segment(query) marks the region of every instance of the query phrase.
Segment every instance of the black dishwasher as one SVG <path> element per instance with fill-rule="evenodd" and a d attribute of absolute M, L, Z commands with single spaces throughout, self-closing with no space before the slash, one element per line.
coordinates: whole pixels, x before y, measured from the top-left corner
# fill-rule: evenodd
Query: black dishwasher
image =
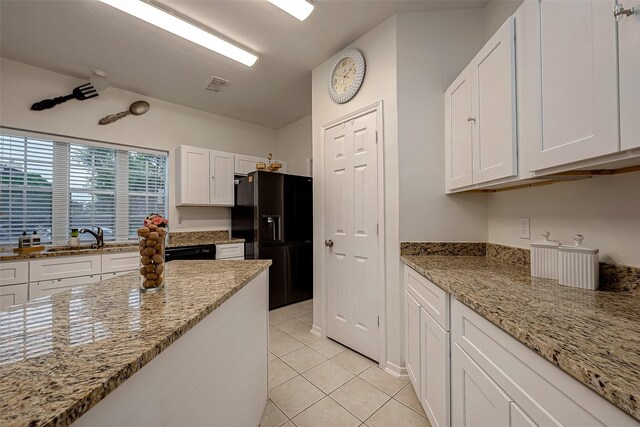
<path fill-rule="evenodd" d="M 166 249 L 165 254 L 165 258 L 166 262 L 177 260 L 215 260 L 215 245 L 197 245 L 199 246 L 175 247 Z"/>

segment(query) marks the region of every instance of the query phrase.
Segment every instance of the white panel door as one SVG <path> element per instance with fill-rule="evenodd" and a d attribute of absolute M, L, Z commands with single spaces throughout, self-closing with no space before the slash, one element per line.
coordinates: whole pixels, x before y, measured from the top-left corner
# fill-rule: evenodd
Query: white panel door
<path fill-rule="evenodd" d="M 28 298 L 28 286 L 27 282 L 22 284 L 14 285 L 0 286 L 0 310 L 10 306 L 27 302 Z"/>
<path fill-rule="evenodd" d="M 185 204 L 192 205 L 208 205 L 210 194 L 210 150 L 196 147 L 184 146 L 178 147 L 179 159 L 179 173 L 176 175 L 179 180 L 179 195 L 177 203 L 179 205 Z"/>
<path fill-rule="evenodd" d="M 446 189 L 451 190 L 471 185 L 473 181 L 472 171 L 473 167 L 472 155 L 473 121 L 473 87 L 471 69 L 468 68 L 455 80 L 445 93 L 445 157 Z"/>
<path fill-rule="evenodd" d="M 473 183 L 477 184 L 511 176 L 517 175 L 517 147 L 515 65 L 515 19 L 511 16 L 491 38 L 474 59 L 471 66 L 473 73 L 473 82 L 475 121 L 473 125 Z"/>
<path fill-rule="evenodd" d="M 409 292 L 404 291 L 404 321 L 405 345 L 406 369 L 410 380 L 419 399 L 421 390 L 420 384 L 421 374 L 421 306 Z"/>
<path fill-rule="evenodd" d="M 421 369 L 419 398 L 433 427 L 448 427 L 450 423 L 449 398 L 450 394 L 450 333 L 446 332 L 422 307 L 420 313 L 420 357 Z"/>
<path fill-rule="evenodd" d="M 617 1 L 626 9 L 634 7 L 634 11 L 632 15 L 621 18 L 618 24 L 620 91 L 621 146 L 623 150 L 640 147 L 640 0 L 621 0 Z"/>
<path fill-rule="evenodd" d="M 326 130 L 325 142 L 327 157 L 325 168 L 326 208 L 326 239 L 333 242 L 332 247 L 326 247 L 326 269 L 328 336 L 374 360 L 378 360 L 378 316 L 379 310 L 378 291 L 377 184 L 377 112 L 372 112 Z"/>
<path fill-rule="evenodd" d="M 235 163 L 234 154 L 216 151 L 210 151 L 210 169 L 211 175 L 209 204 L 221 206 L 234 206 L 234 177 Z"/>
<path fill-rule="evenodd" d="M 508 427 L 510 422 L 510 405 L 511 399 L 500 388 L 458 345 L 452 345 L 451 385 L 452 389 L 451 398 L 452 426 L 459 427 Z"/>
<path fill-rule="evenodd" d="M 534 171 L 617 152 L 620 148 L 619 129 L 618 77 L 616 35 L 616 23 L 612 13 L 614 6 L 614 0 L 567 1 L 541 0 L 538 5 L 540 62 L 538 66 L 541 72 L 542 139 L 531 147 L 529 168 Z"/>

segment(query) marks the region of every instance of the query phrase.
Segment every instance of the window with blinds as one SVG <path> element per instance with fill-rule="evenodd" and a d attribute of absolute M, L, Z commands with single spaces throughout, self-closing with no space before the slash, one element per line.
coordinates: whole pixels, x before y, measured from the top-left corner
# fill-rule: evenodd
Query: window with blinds
<path fill-rule="evenodd" d="M 167 206 L 167 155 L 163 153 L 152 153 L 140 150 L 126 150 L 118 147 L 73 140 L 48 139 L 8 134 L 4 129 L 0 135 L 0 244 L 15 245 L 23 231 L 32 234 L 36 229 L 41 236 L 43 243 L 66 244 L 72 228 L 103 227 L 105 241 L 136 239 L 136 230 L 149 213 L 157 213 L 166 216 Z M 92 236 L 81 234 L 81 239 L 92 241 Z"/>

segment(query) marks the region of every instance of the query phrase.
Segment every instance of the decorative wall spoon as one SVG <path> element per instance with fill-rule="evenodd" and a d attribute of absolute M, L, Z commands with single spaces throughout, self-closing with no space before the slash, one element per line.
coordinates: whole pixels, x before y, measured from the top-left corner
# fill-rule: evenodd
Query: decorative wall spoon
<path fill-rule="evenodd" d="M 129 110 L 114 114 L 109 115 L 99 120 L 99 125 L 105 125 L 113 123 L 118 120 L 131 114 L 137 116 L 141 115 L 145 113 L 149 110 L 150 106 L 149 102 L 143 101 L 136 101 L 130 105 Z"/>

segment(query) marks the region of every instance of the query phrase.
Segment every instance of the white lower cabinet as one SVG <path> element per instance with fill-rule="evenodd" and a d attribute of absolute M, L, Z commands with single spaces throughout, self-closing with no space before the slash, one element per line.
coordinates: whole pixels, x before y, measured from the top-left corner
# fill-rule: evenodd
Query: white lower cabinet
<path fill-rule="evenodd" d="M 448 427 L 450 423 L 450 353 L 450 335 L 447 330 L 449 323 L 449 301 L 448 294 L 410 268 L 405 266 L 404 277 L 405 297 L 404 310 L 406 370 L 419 400 L 425 411 L 430 422 L 433 427 Z"/>
<path fill-rule="evenodd" d="M 421 372 L 420 389 L 420 401 L 433 427 L 444 427 L 450 425 L 449 395 L 450 381 L 450 333 L 445 331 L 425 310 L 421 308 L 420 313 L 421 322 L 420 357 Z"/>
<path fill-rule="evenodd" d="M 128 272 L 138 270 L 140 263 L 140 255 L 138 251 L 133 252 L 122 252 L 103 254 L 102 257 L 102 266 L 101 271 L 103 274 Z"/>
<path fill-rule="evenodd" d="M 224 259 L 231 260 L 244 260 L 244 243 L 231 243 L 229 244 L 217 244 L 216 247 L 215 259 L 218 260 Z"/>
<path fill-rule="evenodd" d="M 21 283 L 23 284 L 12 285 L 0 286 L 0 310 L 10 306 L 27 302 L 28 298 L 28 283 Z"/>
<path fill-rule="evenodd" d="M 59 279 L 38 281 L 29 283 L 29 300 L 30 300 L 63 292 L 74 287 L 96 283 L 101 281 L 101 274 L 96 274 L 94 275 Z"/>
<path fill-rule="evenodd" d="M 508 334 L 457 300 L 451 302 L 452 341 L 451 378 L 451 400 L 452 426 L 458 427 L 489 426 L 495 427 L 508 426 L 624 427 L 639 427 L 640 423 L 549 362 Z"/>

